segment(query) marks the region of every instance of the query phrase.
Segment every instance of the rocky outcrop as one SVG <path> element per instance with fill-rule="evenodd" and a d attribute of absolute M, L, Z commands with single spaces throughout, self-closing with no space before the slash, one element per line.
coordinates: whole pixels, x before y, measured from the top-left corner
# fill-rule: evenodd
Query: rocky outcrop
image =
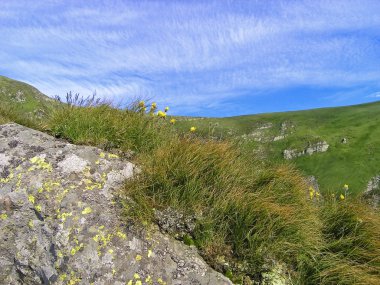
<path fill-rule="evenodd" d="M 227 278 L 209 268 L 194 249 L 160 233 L 156 228 L 138 230 L 120 218 L 121 209 L 118 202 L 118 190 L 125 179 L 131 179 L 138 169 L 131 163 L 120 159 L 114 154 L 104 152 L 96 148 L 69 144 L 42 133 L 14 124 L 0 125 L 0 284 L 29 284 L 114 284 L 118 285 L 159 284 L 232 284 Z"/>
<path fill-rule="evenodd" d="M 374 177 L 368 182 L 367 187 L 363 195 L 370 203 L 373 207 L 377 208 L 379 206 L 380 202 L 380 175 Z"/>
<path fill-rule="evenodd" d="M 274 137 L 273 140 L 273 141 L 277 141 L 285 139 L 286 135 L 293 132 L 292 131 L 294 128 L 295 127 L 293 123 L 285 121 L 281 123 L 280 134 Z"/>
<path fill-rule="evenodd" d="M 321 152 L 325 152 L 328 150 L 329 146 L 327 142 L 325 141 L 321 141 L 314 144 L 308 144 L 310 145 L 306 148 L 300 151 L 296 149 L 287 149 L 283 151 L 283 155 L 285 159 L 289 160 L 294 158 L 306 155 L 311 155 L 315 153 Z"/>
<path fill-rule="evenodd" d="M 260 122 L 255 125 L 255 128 L 251 133 L 242 135 L 242 138 L 246 140 L 246 139 L 250 139 L 257 142 L 268 142 L 271 140 L 268 133 L 273 127 L 273 123 L 269 122 Z"/>

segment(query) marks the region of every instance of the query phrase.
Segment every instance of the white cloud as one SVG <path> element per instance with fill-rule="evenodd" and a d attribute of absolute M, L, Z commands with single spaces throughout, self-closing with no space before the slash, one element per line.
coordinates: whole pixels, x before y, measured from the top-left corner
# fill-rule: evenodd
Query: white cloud
<path fill-rule="evenodd" d="M 380 98 L 380 90 L 379 92 L 375 92 L 370 94 L 368 97 L 371 98 Z"/>
<path fill-rule="evenodd" d="M 88 2 L 69 1 L 64 5 L 58 1 L 42 1 L 0 1 L 0 8 L 0 62 L 0 73 L 18 74 L 19 79 L 26 80 L 50 95 L 70 90 L 86 93 L 96 89 L 99 95 L 121 99 L 125 96 L 139 96 L 143 93 L 184 109 L 195 109 L 200 105 L 215 106 L 215 101 L 233 99 L 240 90 L 254 90 L 270 88 L 285 88 L 298 85 L 346 87 L 379 82 L 380 74 L 378 70 L 380 49 L 376 40 L 380 35 L 380 2 L 368 0 L 364 1 L 268 1 L 261 2 L 229 1 L 99 1 Z"/>

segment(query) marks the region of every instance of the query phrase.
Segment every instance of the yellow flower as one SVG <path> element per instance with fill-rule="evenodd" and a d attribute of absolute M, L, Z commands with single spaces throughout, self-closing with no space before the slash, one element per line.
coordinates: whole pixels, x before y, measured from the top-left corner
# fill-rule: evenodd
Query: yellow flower
<path fill-rule="evenodd" d="M 159 116 L 157 117 L 165 118 L 166 117 L 166 113 L 162 111 L 158 111 L 157 115 Z"/>
<path fill-rule="evenodd" d="M 157 103 L 153 102 L 151 105 L 151 109 L 156 109 L 157 107 Z"/>
<path fill-rule="evenodd" d="M 177 119 L 172 118 L 170 121 L 171 124 L 175 124 L 176 120 Z"/>
<path fill-rule="evenodd" d="M 165 107 L 164 111 L 167 112 L 169 111 L 169 107 Z"/>
<path fill-rule="evenodd" d="M 196 130 L 196 126 L 195 128 L 194 126 L 190 128 L 190 132 L 195 132 Z"/>
<path fill-rule="evenodd" d="M 345 196 L 342 194 L 340 194 L 340 199 L 343 200 L 345 199 Z"/>
<path fill-rule="evenodd" d="M 310 190 L 309 193 L 310 199 L 313 199 L 314 195 L 314 191 Z"/>
<path fill-rule="evenodd" d="M 140 101 L 138 105 L 140 108 L 144 108 L 145 106 L 145 102 L 144 101 Z"/>
<path fill-rule="evenodd" d="M 348 184 L 346 184 L 342 187 L 346 190 L 348 190 L 349 187 Z"/>

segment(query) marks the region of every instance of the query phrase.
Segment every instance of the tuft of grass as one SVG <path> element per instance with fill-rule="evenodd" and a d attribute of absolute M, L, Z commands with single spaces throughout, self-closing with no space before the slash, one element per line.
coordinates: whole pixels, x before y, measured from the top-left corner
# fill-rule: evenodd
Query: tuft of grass
<path fill-rule="evenodd" d="M 370 208 L 360 200 L 354 199 L 349 199 L 345 202 L 327 201 L 321 208 L 320 214 L 323 224 L 322 233 L 325 241 L 318 261 L 316 264 L 317 275 L 313 276 L 315 283 L 322 284 L 380 284 L 380 217 L 379 212 Z"/>
<path fill-rule="evenodd" d="M 48 122 L 49 130 L 56 136 L 65 138 L 77 144 L 85 144 L 97 146 L 106 149 L 119 149 L 122 151 L 128 151 L 147 152 L 165 143 L 167 137 L 171 135 L 171 129 L 165 121 L 156 117 L 148 116 L 144 113 L 138 112 L 128 109 L 122 110 L 114 108 L 107 104 L 98 101 L 96 104 L 79 106 L 69 104 L 56 109 Z"/>
<path fill-rule="evenodd" d="M 192 234 L 196 244 L 201 250 L 204 257 L 217 269 L 223 270 L 215 261 L 221 256 L 234 266 L 239 275 L 246 274 L 255 278 L 265 271 L 268 263 L 283 262 L 291 266 L 296 279 L 301 277 L 294 272 L 306 266 L 309 259 L 314 259 L 321 241 L 320 226 L 315 207 L 305 199 L 305 186 L 302 178 L 296 171 L 285 166 L 281 166 L 271 169 L 264 169 L 254 162 L 249 162 L 242 157 L 238 149 L 229 143 L 191 138 L 175 138 L 166 147 L 157 149 L 150 154 L 141 156 L 139 161 L 143 171 L 137 179 L 127 183 L 125 192 L 138 203 L 139 207 L 129 211 L 144 219 L 149 216 L 154 220 L 152 208 L 164 208 L 171 207 L 189 215 L 195 213 L 198 218 L 196 228 Z M 239 269 L 243 264 L 244 270 Z"/>

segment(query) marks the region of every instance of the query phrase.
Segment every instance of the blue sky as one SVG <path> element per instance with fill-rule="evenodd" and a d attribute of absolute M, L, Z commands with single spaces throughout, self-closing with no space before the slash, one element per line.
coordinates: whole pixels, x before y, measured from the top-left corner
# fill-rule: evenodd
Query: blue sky
<path fill-rule="evenodd" d="M 0 74 L 30 83 L 49 96 L 64 95 L 69 91 L 78 92 L 82 95 L 91 95 L 95 90 L 97 95 L 121 104 L 137 98 L 151 99 L 163 106 L 169 105 L 173 114 L 204 116 L 223 116 L 344 105 L 380 100 L 380 0 L 312 0 L 308 1 L 254 0 L 250 1 L 226 0 L 207 1 L 175 0 L 98 1 L 0 0 Z"/>

